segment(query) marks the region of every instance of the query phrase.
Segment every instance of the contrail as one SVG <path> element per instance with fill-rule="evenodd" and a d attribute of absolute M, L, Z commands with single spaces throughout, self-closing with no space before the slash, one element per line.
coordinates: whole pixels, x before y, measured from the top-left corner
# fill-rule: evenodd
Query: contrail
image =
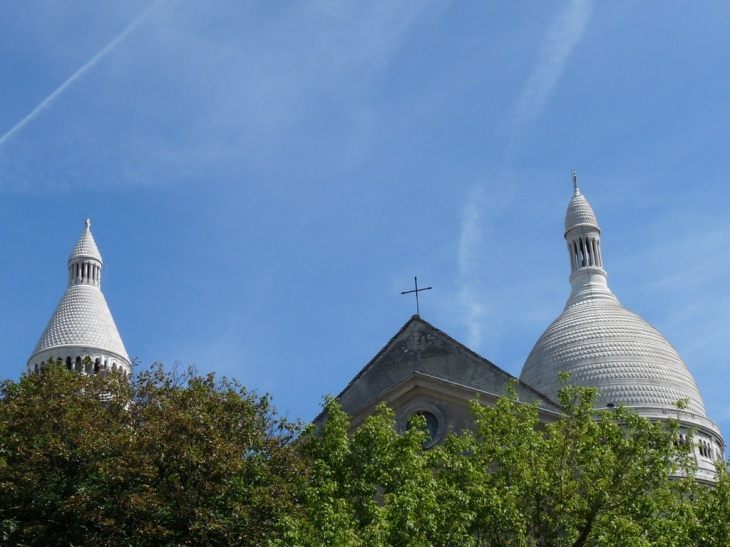
<path fill-rule="evenodd" d="M 144 10 L 115 38 L 79 69 L 38 105 L 26 116 L 11 129 L 0 138 L 0 147 L 32 120 L 43 110 L 47 107 L 70 86 L 129 35 L 145 18 L 151 10 L 160 0 L 155 0 Z"/>
<path fill-rule="evenodd" d="M 538 63 L 528 81 L 518 102 L 511 113 L 512 121 L 518 126 L 530 122 L 542 112 L 564 70 L 567 60 L 576 44 L 581 40 L 590 18 L 591 5 L 589 0 L 571 0 L 565 10 L 556 18 L 548 32 L 546 41 L 540 51 Z"/>

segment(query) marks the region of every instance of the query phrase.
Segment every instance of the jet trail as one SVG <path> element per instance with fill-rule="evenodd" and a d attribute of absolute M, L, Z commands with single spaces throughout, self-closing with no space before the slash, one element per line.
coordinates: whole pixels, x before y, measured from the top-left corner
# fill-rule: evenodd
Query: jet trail
<path fill-rule="evenodd" d="M 548 31 L 545 42 L 540 50 L 538 63 L 529 79 L 517 104 L 511 113 L 513 122 L 519 126 L 534 120 L 542 113 L 565 68 L 568 59 L 573 50 L 583 37 L 590 18 L 591 6 L 590 0 L 571 0 L 565 11 L 559 14 Z"/>
<path fill-rule="evenodd" d="M 0 138 L 0 147 L 15 134 L 31 121 L 85 73 L 92 68 L 107 54 L 112 50 L 132 32 L 146 17 L 150 11 L 160 0 L 155 0 L 146 8 L 115 38 L 79 69 L 46 98 L 40 103 L 26 116 L 11 129 Z"/>

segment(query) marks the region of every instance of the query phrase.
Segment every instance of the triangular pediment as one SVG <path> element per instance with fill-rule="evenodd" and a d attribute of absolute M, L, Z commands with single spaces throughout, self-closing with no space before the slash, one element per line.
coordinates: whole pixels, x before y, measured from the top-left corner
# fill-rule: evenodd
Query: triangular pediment
<path fill-rule="evenodd" d="M 558 406 L 554 402 L 454 339 L 415 314 L 395 335 L 377 355 L 364 367 L 337 397 L 342 408 L 351 416 L 365 412 L 382 400 L 391 400 L 386 394 L 392 394 L 399 385 L 406 385 L 415 378 L 428 378 L 431 384 L 437 383 L 446 386 L 451 386 L 453 394 L 469 394 L 469 398 L 487 395 L 495 398 L 507 394 L 507 386 L 510 381 L 516 381 L 515 388 L 520 400 L 526 402 L 539 402 L 541 407 L 549 411 L 558 412 Z"/>

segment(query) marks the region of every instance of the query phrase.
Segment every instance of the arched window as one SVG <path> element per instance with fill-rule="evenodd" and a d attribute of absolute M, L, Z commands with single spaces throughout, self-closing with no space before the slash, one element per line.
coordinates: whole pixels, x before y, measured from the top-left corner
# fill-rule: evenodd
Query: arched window
<path fill-rule="evenodd" d="M 71 357 L 69 356 L 67 356 L 66 361 L 66 367 L 68 370 L 72 370 L 72 364 Z"/>
<path fill-rule="evenodd" d="M 699 450 L 701 456 L 707 458 L 711 458 L 711 450 L 709 444 L 706 440 L 702 439 L 700 439 L 698 444 Z"/>
<path fill-rule="evenodd" d="M 39 372 L 39 368 L 37 362 L 34 366 L 34 370 L 36 374 L 37 373 Z"/>
<path fill-rule="evenodd" d="M 81 370 L 82 372 L 82 364 L 81 357 L 79 356 L 77 356 L 75 362 L 75 370 L 80 372 Z"/>
<path fill-rule="evenodd" d="M 98 374 L 100 366 L 100 358 L 96 358 L 95 362 L 94 363 L 94 374 Z"/>

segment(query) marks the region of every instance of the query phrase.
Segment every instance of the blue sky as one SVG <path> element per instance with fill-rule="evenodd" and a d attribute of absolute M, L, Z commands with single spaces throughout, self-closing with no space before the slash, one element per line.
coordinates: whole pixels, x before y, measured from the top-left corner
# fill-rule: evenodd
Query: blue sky
<path fill-rule="evenodd" d="M 420 298 L 423 317 L 516 376 L 538 336 L 562 310 L 569 292 L 569 265 L 563 238 L 563 215 L 571 194 L 571 166 L 599 219 L 608 284 L 624 305 L 652 323 L 672 342 L 695 375 L 710 415 L 729 435 L 730 269 L 727 242 L 730 238 L 730 95 L 730 4 L 651 3 L 570 1 L 566 2 L 420 1 L 201 2 L 180 0 L 80 2 L 0 2 L 0 220 L 6 264 L 1 270 L 2 377 L 17 378 L 66 287 L 66 261 L 87 216 L 104 259 L 104 292 L 129 353 L 143 364 L 177 361 L 238 378 L 249 388 L 271 393 L 281 412 L 311 420 L 324 394 L 339 392 L 416 310 L 414 300 L 399 293 L 412 288 L 413 276 L 434 288 Z"/>

